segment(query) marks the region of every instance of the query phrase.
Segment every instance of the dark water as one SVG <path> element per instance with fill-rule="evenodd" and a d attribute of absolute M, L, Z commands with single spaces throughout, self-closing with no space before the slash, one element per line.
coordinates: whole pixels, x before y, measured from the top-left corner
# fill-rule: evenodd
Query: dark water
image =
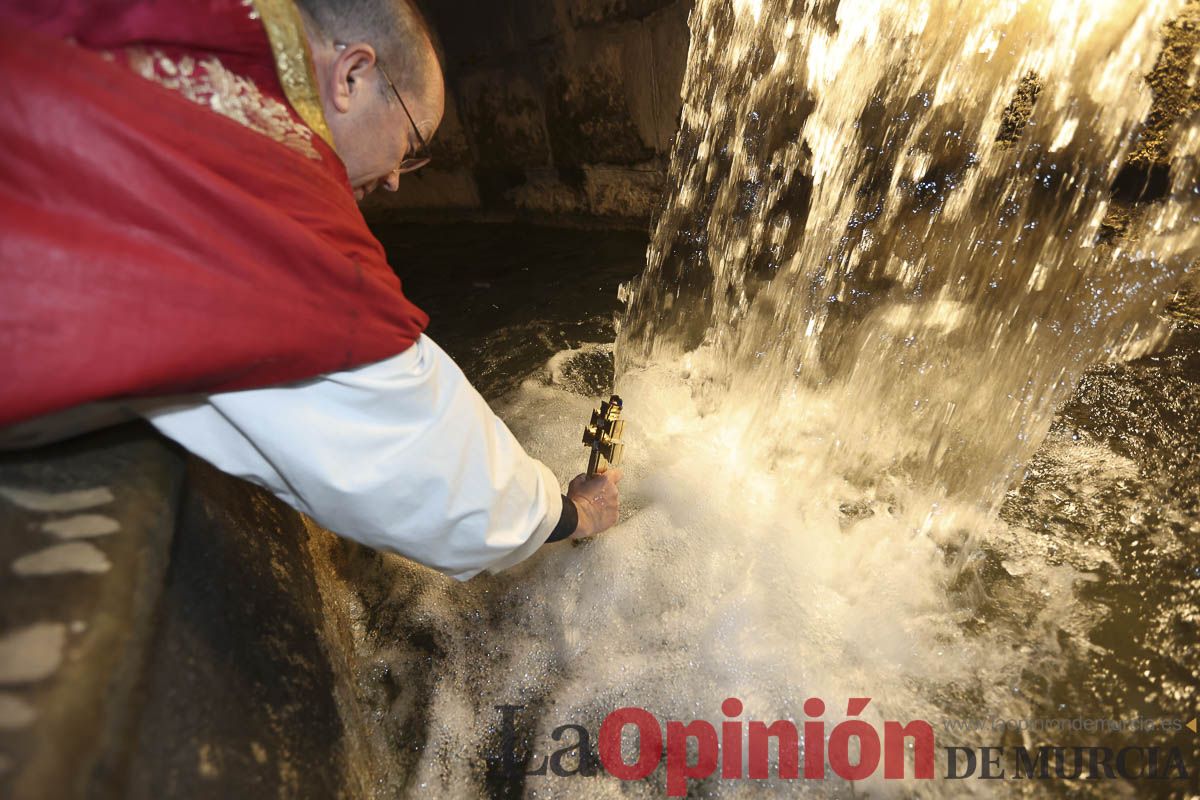
<path fill-rule="evenodd" d="M 427 333 L 453 356 L 486 398 L 499 397 L 542 366 L 553 354 L 592 342 L 611 342 L 615 338 L 614 319 L 621 310 L 616 287 L 635 276 L 643 267 L 648 235 L 629 231 L 582 231 L 514 225 L 415 225 L 374 228 L 403 282 L 406 295 L 432 316 Z"/>
<path fill-rule="evenodd" d="M 1020 650 L 1020 672 L 1002 689 L 1014 698 L 1008 705 L 966 683 L 931 684 L 929 701 L 949 719 L 1005 717 L 1192 720 L 1200 700 L 1200 332 L 1194 301 L 1183 301 L 1167 312 L 1175 334 L 1165 349 L 1131 363 L 1093 367 L 1058 416 L 1022 482 L 1010 491 L 1000 514 L 1011 534 L 994 536 L 970 550 L 944 544 L 945 559 L 964 562 L 948 592 L 963 635 L 973 642 Z M 346 572 L 359 586 L 367 626 L 361 699 L 381 732 L 379 746 L 393 758 L 378 796 L 614 796 L 603 778 L 557 785 L 538 778 L 497 781 L 485 764 L 498 734 L 494 704 L 520 701 L 528 706 L 519 724 L 523 740 L 533 742 L 563 716 L 555 698 L 557 677 L 576 666 L 556 660 L 553 646 L 539 640 L 537 608 L 574 602 L 574 587 L 529 580 L 537 571 L 454 584 L 396 561 L 373 559 Z M 407 226 L 377 230 L 413 299 L 434 316 L 430 331 L 490 399 L 507 395 L 560 351 L 613 340 L 618 285 L 636 274 L 644 262 L 645 236 L 501 226 Z M 933 718 L 939 745 L 1177 747 L 1183 754 L 1192 776 L 1172 781 L 965 781 L 914 790 L 914 796 L 1195 797 L 1200 790 L 1200 737 L 1190 731 L 953 731 Z M 804 787 L 805 796 L 867 796 L 852 786 L 832 782 Z M 532 682 L 514 677 L 532 662 L 542 666 Z M 658 778 L 633 796 L 663 796 Z M 701 782 L 695 796 L 709 796 L 726 788 Z M 597 703 L 642 700 L 635 696 L 598 696 Z M 606 375 L 599 374 L 591 393 L 600 395 Z M 445 712 L 447 695 L 458 700 Z M 527 644 L 510 641 L 527 633 Z"/>
<path fill-rule="evenodd" d="M 1052 702 L 1039 704 L 1048 717 L 1059 707 L 1095 710 L 1095 716 L 1117 719 L 1164 718 L 1195 719 L 1200 700 L 1200 332 L 1193 305 L 1173 308 L 1176 333 L 1165 349 L 1135 362 L 1092 368 L 1056 419 L 1050 436 L 1038 452 L 1023 483 L 1008 496 L 1001 517 L 1036 534 L 1044 545 L 1043 557 L 1049 564 L 1068 563 L 1095 576 L 1079 590 L 1078 603 L 1091 609 L 1097 619 L 1086 640 L 1087 648 L 1069 653 L 1067 671 L 1053 679 L 1032 671 L 1027 681 Z M 1115 747 L 1181 746 L 1193 768 L 1192 780 L 1172 786 L 1140 785 L 1133 790 L 1140 796 L 1193 796 L 1200 786 L 1195 767 L 1200 765 L 1200 738 L 1187 729 L 1174 733 L 1075 733 L 1077 742 Z M 980 625 L 1023 625 L 1020 613 L 1005 619 L 996 612 L 1012 578 L 984 551 L 975 574 L 986 597 L 980 600 Z M 1136 466 L 1133 472 L 1105 477 L 1089 472 L 1089 464 L 1071 460 L 1075 444 L 1085 440 L 1101 443 Z M 1093 547 L 1112 558 L 1093 564 L 1085 554 Z M 1092 786 L 1090 796 L 1108 796 L 1113 790 Z"/>

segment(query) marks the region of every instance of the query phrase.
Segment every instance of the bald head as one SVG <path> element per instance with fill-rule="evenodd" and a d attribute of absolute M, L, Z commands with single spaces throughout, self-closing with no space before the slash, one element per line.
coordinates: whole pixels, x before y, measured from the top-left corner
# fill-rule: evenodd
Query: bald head
<path fill-rule="evenodd" d="M 442 73 L 428 24 L 410 0 L 297 0 L 299 6 L 326 38 L 344 43 L 367 42 L 375 48 L 378 59 L 401 92 L 418 100 L 432 101 L 431 93 L 440 94 L 442 87 Z"/>
<path fill-rule="evenodd" d="M 337 150 L 359 197 L 377 187 L 396 189 L 405 165 L 418 150 L 420 139 L 431 140 L 442 118 L 445 97 L 441 70 L 428 26 L 410 0 L 297 0 L 305 23 L 326 118 Z"/>

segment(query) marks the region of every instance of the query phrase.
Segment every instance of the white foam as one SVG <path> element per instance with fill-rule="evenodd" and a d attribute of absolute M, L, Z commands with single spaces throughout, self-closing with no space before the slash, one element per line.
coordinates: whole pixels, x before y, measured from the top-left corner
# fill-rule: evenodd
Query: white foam
<path fill-rule="evenodd" d="M 873 698 L 863 717 L 881 729 L 883 720 L 927 719 L 937 727 L 945 716 L 1021 716 L 1035 699 L 1015 690 L 1028 667 L 1046 676 L 1063 667 L 1057 630 L 1083 637 L 1094 620 L 1076 601 L 1075 588 L 1087 575 L 1027 555 L 1029 534 L 1003 525 L 969 506 L 878 473 L 874 482 L 848 481 L 823 461 L 829 451 L 821 441 L 770 448 L 754 437 L 736 408 L 714 406 L 675 369 L 660 366 L 622 381 L 627 421 L 621 525 L 581 546 L 551 545 L 508 575 L 499 597 L 488 597 L 504 609 L 499 622 L 480 632 L 433 596 L 410 611 L 443 632 L 451 670 L 439 676 L 432 700 L 432 746 L 417 771 L 432 791 L 455 792 L 463 776 L 448 778 L 436 752 L 486 745 L 477 731 L 496 720 L 475 718 L 471 703 L 481 669 L 486 676 L 484 708 L 550 693 L 538 729 L 544 755 L 554 726 L 579 721 L 595 733 L 604 714 L 623 705 L 639 705 L 666 719 L 720 721 L 720 701 L 734 695 L 745 702 L 745 719 L 803 719 L 802 700 L 819 696 L 828 703 L 827 730 L 844 716 L 847 697 Z M 530 381 L 500 411 L 531 453 L 547 462 L 564 481 L 583 468 L 585 451 L 577 440 L 594 400 Z M 1041 599 L 1042 610 L 1026 608 L 1035 620 L 1026 628 L 967 633 L 977 608 L 952 586 L 984 544 L 997 550 Z M 550 779 L 537 782 L 539 796 L 576 796 L 578 784 Z M 912 788 L 878 780 L 871 791 L 893 796 Z M 1122 464 L 1081 442 L 1112 475 Z M 813 414 L 836 415 L 841 404 L 829 397 Z M 738 791 L 737 782 L 721 785 L 721 791 Z"/>

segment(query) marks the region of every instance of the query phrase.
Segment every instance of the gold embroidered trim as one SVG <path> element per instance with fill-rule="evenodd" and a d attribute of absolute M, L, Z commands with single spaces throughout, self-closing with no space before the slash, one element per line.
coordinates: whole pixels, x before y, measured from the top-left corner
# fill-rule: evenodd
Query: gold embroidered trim
<path fill-rule="evenodd" d="M 263 24 L 274 53 L 277 73 L 288 101 L 307 125 L 332 148 L 333 142 L 324 114 L 318 91 L 315 70 L 299 11 L 292 0 L 242 0 L 247 6 L 252 5 Z"/>
<path fill-rule="evenodd" d="M 159 51 L 150 51 L 139 48 L 127 48 L 126 53 L 130 68 L 142 77 L 178 92 L 188 99 L 273 139 L 315 160 L 322 159 L 312 144 L 313 130 L 294 118 L 285 104 L 264 95 L 252 81 L 229 71 L 215 57 L 199 60 L 186 56 L 174 61 Z"/>

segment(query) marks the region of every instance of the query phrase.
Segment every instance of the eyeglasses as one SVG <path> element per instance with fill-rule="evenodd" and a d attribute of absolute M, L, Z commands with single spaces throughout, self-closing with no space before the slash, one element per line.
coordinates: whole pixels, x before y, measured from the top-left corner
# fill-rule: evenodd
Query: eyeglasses
<path fill-rule="evenodd" d="M 395 95 L 411 126 L 418 142 L 418 146 L 413 155 L 405 158 L 398 166 L 396 172 L 402 174 L 413 172 L 429 164 L 431 160 L 428 144 L 421 133 L 395 85 L 383 68 L 381 63 L 377 60 L 375 64 Z"/>
<path fill-rule="evenodd" d="M 411 173 L 429 164 L 431 160 L 431 156 L 428 144 L 421 132 L 394 83 L 387 74 L 380 61 L 376 59 L 375 65 L 394 94 L 411 126 L 418 142 L 418 146 L 413 154 L 403 159 L 393 172 L 397 174 Z M 343 43 L 334 43 L 335 50 L 344 50 L 347 45 Z"/>

